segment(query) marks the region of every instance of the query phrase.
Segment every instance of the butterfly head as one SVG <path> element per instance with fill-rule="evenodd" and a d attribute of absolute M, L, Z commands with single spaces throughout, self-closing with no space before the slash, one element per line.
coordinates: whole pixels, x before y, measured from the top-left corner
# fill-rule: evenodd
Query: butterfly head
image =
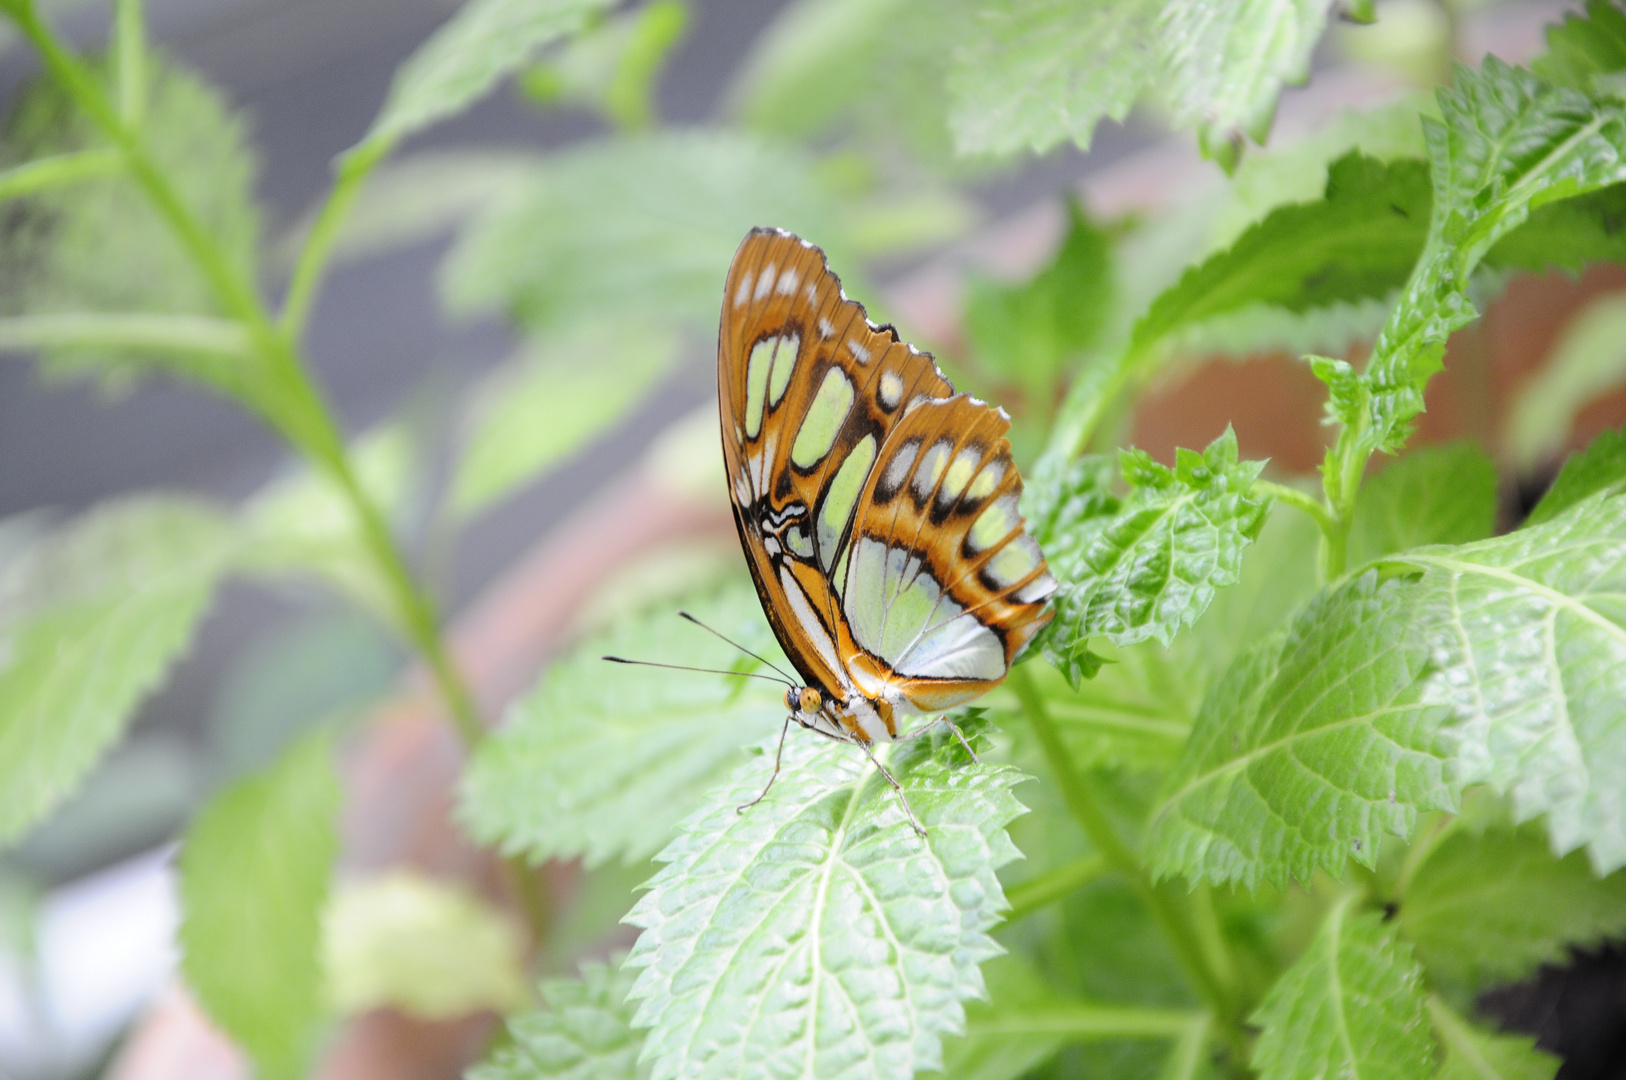
<path fill-rule="evenodd" d="M 816 688 L 805 686 L 787 688 L 785 698 L 787 707 L 794 713 L 812 717 L 824 710 L 826 702 L 823 694 Z"/>

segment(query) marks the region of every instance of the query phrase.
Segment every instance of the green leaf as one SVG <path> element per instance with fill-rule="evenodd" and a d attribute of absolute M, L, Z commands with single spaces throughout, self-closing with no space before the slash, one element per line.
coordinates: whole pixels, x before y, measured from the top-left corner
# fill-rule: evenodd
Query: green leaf
<path fill-rule="evenodd" d="M 1467 292 L 1471 273 L 1491 247 L 1541 206 L 1626 180 L 1626 104 L 1591 100 L 1577 91 L 1548 84 L 1528 72 L 1488 56 L 1481 71 L 1458 68 L 1454 87 L 1439 91 L 1442 122 L 1424 120 L 1435 193 L 1429 239 L 1396 308 L 1374 346 L 1366 377 L 1372 392 L 1365 423 L 1343 432 L 1334 457 L 1340 467 L 1377 449 L 1397 450 L 1423 406 L 1423 389 L 1440 367 L 1448 335 L 1477 316 Z"/>
<path fill-rule="evenodd" d="M 270 769 L 232 785 L 215 798 L 194 820 L 179 854 L 180 890 L 184 919 L 179 932 L 183 972 L 203 1011 L 252 1057 L 258 1074 L 271 1080 L 302 1076 L 311 1059 L 321 1018 L 320 918 L 338 845 L 335 827 L 341 796 L 328 737 L 320 733 L 301 740 Z"/>
<path fill-rule="evenodd" d="M 545 980 L 539 988 L 548 1007 L 509 1020 L 510 1042 L 498 1048 L 490 1060 L 468 1071 L 468 1080 L 645 1080 L 651 1070 L 639 1061 L 645 1035 L 632 1027 L 633 1006 L 626 1001 L 636 973 L 617 964 L 583 963 L 579 980 Z"/>
<path fill-rule="evenodd" d="M 1574 12 L 1568 13 L 1561 22 L 1547 25 L 1545 33 L 1549 53 L 1533 61 L 1532 67 L 1536 74 L 1551 81 L 1586 90 L 1592 88 L 1594 77 L 1626 70 L 1626 14 L 1612 0 L 1588 0 L 1584 17 Z"/>
<path fill-rule="evenodd" d="M 218 298 L 142 188 L 131 177 L 117 172 L 39 191 L 8 206 L 8 225 L 0 242 L 0 312 L 9 315 L 52 316 L 163 314 L 220 315 Z M 252 280 L 256 269 L 259 222 L 253 196 L 257 167 L 244 125 L 214 88 L 181 67 L 149 64 L 148 108 L 141 132 L 154 165 L 221 250 L 230 270 Z M 91 342 L 47 346 L 42 365 L 51 377 L 99 376 L 118 389 L 153 368 L 208 381 L 233 393 L 244 393 L 240 363 L 201 363 L 197 353 L 161 342 Z M 41 79 L 16 97 L 0 143 L 0 168 L 105 146 L 99 130 L 54 81 Z"/>
<path fill-rule="evenodd" d="M 1264 141 L 1282 84 L 1306 79 L 1310 55 L 1324 29 L 1328 6 L 1321 3 L 1270 3 L 1258 0 L 1218 6 L 1195 0 L 1130 0 L 1061 6 L 1044 0 L 1018 0 L 986 11 L 958 54 L 950 82 L 950 123 L 960 152 L 1008 154 L 1027 149 L 1041 153 L 1066 140 L 1088 149 L 1094 129 L 1103 117 L 1121 121 L 1137 99 L 1154 90 L 1167 100 L 1177 125 L 1200 127 L 1205 153 L 1233 165 L 1242 132 Z"/>
<path fill-rule="evenodd" d="M 1296 1080 L 1301 1077 L 1344 1076 L 1372 1080 L 1423 1080 L 1432 1075 L 1434 1053 L 1425 1019 L 1421 969 L 1376 912 L 1357 910 L 1355 897 L 1345 897 L 1331 908 L 1311 944 L 1271 989 L 1250 1022 L 1262 1028 L 1251 1062 L 1263 1080 Z"/>
<path fill-rule="evenodd" d="M 306 465 L 269 483 L 244 503 L 238 516 L 246 541 L 241 563 L 248 571 L 271 574 L 312 574 L 323 579 L 399 633 L 407 626 L 396 595 L 365 539 L 351 501 L 333 477 Z M 391 519 L 400 515 L 413 491 L 415 448 L 404 424 L 384 424 L 358 438 L 349 451 L 352 469 L 363 492 Z"/>
<path fill-rule="evenodd" d="M 1510 796 L 1519 821 L 1545 814 L 1551 842 L 1560 853 L 1586 845 L 1595 871 L 1604 874 L 1626 864 L 1626 720 L 1616 675 L 1626 668 L 1626 609 L 1619 598 L 1626 589 L 1626 497 L 1596 494 L 1548 522 L 1501 537 L 1452 548 L 1427 548 L 1394 556 L 1394 561 L 1422 569 L 1423 578 L 1409 599 L 1408 619 L 1427 635 L 1438 674 L 1430 681 L 1430 699 L 1449 706 L 1453 714 L 1443 733 L 1462 784 L 1483 783 Z"/>
<path fill-rule="evenodd" d="M 1016 953 L 993 958 L 982 966 L 988 997 L 987 1002 L 971 1002 L 966 1005 L 967 1036 L 945 1040 L 943 1071 L 948 1080 L 1017 1080 L 1055 1054 L 1065 1042 L 1065 1037 L 1053 1031 L 1005 1031 L 1004 1021 L 1023 1018 L 1036 1009 L 1055 1004 L 1057 1000 L 1033 966 Z"/>
<path fill-rule="evenodd" d="M 817 183 L 811 162 L 795 149 L 721 131 L 685 130 L 582 144 L 556 155 L 526 196 L 495 208 L 465 234 L 444 268 L 443 287 L 449 303 L 458 310 L 506 309 L 536 330 L 578 325 L 621 326 L 632 313 L 644 323 L 679 318 L 708 333 L 715 333 L 718 283 L 746 231 L 767 221 L 791 230 L 830 249 L 840 249 L 833 207 Z"/>
<path fill-rule="evenodd" d="M 1059 251 L 1048 266 L 1023 285 L 1006 286 L 980 278 L 971 283 L 962 324 L 978 364 L 996 377 L 1016 383 L 1029 397 L 1031 407 L 1041 408 L 1055 396 L 1056 384 L 1072 362 L 1095 342 L 1104 329 L 1114 297 L 1110 238 L 1090 221 L 1077 203 L 1069 203 L 1070 228 Z"/>
<path fill-rule="evenodd" d="M 451 507 L 460 516 L 469 517 L 499 501 L 560 462 L 619 421 L 655 387 L 657 381 L 676 361 L 679 343 L 674 334 L 623 323 L 609 340 L 602 332 L 582 332 L 532 347 L 483 384 L 472 409 L 471 428 L 452 486 Z"/>
<path fill-rule="evenodd" d="M 517 703 L 502 730 L 482 742 L 464 774 L 459 815 L 475 840 L 533 860 L 582 857 L 590 867 L 614 858 L 633 861 L 648 857 L 668 842 L 678 821 L 738 765 L 740 749 L 779 732 L 786 715 L 783 689 L 763 680 L 606 664 L 604 653 L 629 659 L 726 670 L 747 658 L 700 628 L 680 621 L 674 606 L 620 619 L 609 630 L 550 667 L 535 690 Z M 737 580 L 718 593 L 698 598 L 688 609 L 709 626 L 785 667 L 751 587 Z"/>
<path fill-rule="evenodd" d="M 1495 270 L 1521 270 L 1539 274 L 1555 268 L 1574 274 L 1596 262 L 1626 262 L 1626 184 L 1614 184 L 1577 197 L 1545 204 L 1530 212 L 1529 219 L 1500 238 L 1485 256 L 1484 265 Z"/>
<path fill-rule="evenodd" d="M 978 965 L 1001 951 L 988 935 L 1006 904 L 995 871 L 1018 855 L 1003 827 L 1024 810 L 1008 789 L 1024 777 L 1012 767 L 972 762 L 951 735 L 942 732 L 888 747 L 887 762 L 928 835 L 917 836 L 892 790 L 860 749 L 797 731 L 785 742 L 783 769 L 764 799 L 741 814 L 737 807 L 757 797 L 771 768 L 766 751 L 709 794 L 703 807 L 680 825 L 678 838 L 659 856 L 665 864 L 627 920 L 644 929 L 627 963 L 642 970 L 633 993 L 640 1003 L 634 1024 L 650 1029 L 645 1046 L 657 1080 L 702 1074 L 737 1075 L 746 1070 L 841 1077 L 907 1078 L 920 1069 L 941 1069 L 943 1036 L 964 1032 L 964 1001 L 985 992 Z"/>
<path fill-rule="evenodd" d="M 1453 1012 L 1438 997 L 1431 997 L 1427 1003 L 1432 1024 L 1445 1055 L 1435 1080 L 1553 1080 L 1561 1063 L 1555 1058 L 1537 1049 L 1534 1039 L 1525 1036 L 1505 1035 L 1485 1031 L 1469 1024 Z"/>
<path fill-rule="evenodd" d="M 1241 235 L 1231 247 L 1188 269 L 1178 283 L 1160 295 L 1135 327 L 1130 350 L 1143 350 L 1178 329 L 1255 304 L 1268 304 L 1297 312 L 1344 302 L 1384 296 L 1403 284 L 1423 245 L 1428 229 L 1430 193 L 1426 166 L 1408 159 L 1385 164 L 1356 152 L 1331 164 L 1323 199 L 1280 207 Z"/>
<path fill-rule="evenodd" d="M 328 1001 L 340 1014 L 353 1016 L 386 1006 L 425 1020 L 448 1019 L 486 1010 L 503 1011 L 525 1004 L 524 933 L 510 915 L 458 886 L 398 869 L 378 877 L 341 884 L 332 897 L 323 918 L 322 956 Z"/>
<path fill-rule="evenodd" d="M 1618 491 L 1622 483 L 1626 481 L 1626 428 L 1602 433 L 1586 450 L 1570 455 L 1553 484 L 1527 518 L 1525 526 L 1534 526 L 1548 521 L 1599 491 L 1607 489 Z"/>
<path fill-rule="evenodd" d="M 1070 656 L 1093 635 L 1103 635 L 1121 646 L 1154 637 L 1165 645 L 1203 613 L 1219 588 L 1236 582 L 1243 548 L 1256 536 L 1264 520 L 1267 502 L 1249 491 L 1263 463 L 1238 461 L 1235 434 L 1228 430 L 1201 453 L 1179 449 L 1175 468 L 1164 467 L 1139 450 L 1124 453 L 1121 468 L 1134 489 L 1113 515 L 1091 518 L 1091 526 L 1055 538 L 1045 552 L 1060 584 L 1054 603 L 1056 617 L 1046 632 L 1049 649 Z"/>
<path fill-rule="evenodd" d="M 1469 442 L 1443 446 L 1422 448 L 1406 455 L 1364 483 L 1358 497 L 1349 540 L 1349 557 L 1351 565 L 1423 545 L 1461 543 L 1484 539 L 1493 534 L 1497 508 L 1497 477 L 1494 462 Z"/>
<path fill-rule="evenodd" d="M 1535 377 L 1521 386 L 1508 423 L 1507 449 L 1515 464 L 1529 471 L 1560 451 L 1569 440 L 1575 417 L 1589 401 L 1626 380 L 1626 296 L 1617 294 L 1598 297 L 1567 325 L 1551 356 Z"/>
<path fill-rule="evenodd" d="M 214 507 L 184 498 L 147 496 L 107 503 L 44 535 L 0 571 L 0 844 L 13 842 L 70 794 L 118 737 L 142 700 L 161 683 L 172 664 L 185 652 L 233 552 L 235 537 L 229 523 Z"/>
<path fill-rule="evenodd" d="M 397 68 L 385 105 L 360 144 L 350 152 L 386 150 L 405 137 L 463 111 L 550 44 L 581 31 L 591 18 L 610 5 L 610 0 L 470 0 Z"/>
<path fill-rule="evenodd" d="M 1406 889 L 1399 906 L 1399 926 L 1436 981 L 1473 991 L 1496 983 L 1519 981 L 1541 963 L 1561 961 L 1568 945 L 1586 947 L 1626 929 L 1626 872 L 1596 880 L 1579 852 L 1560 859 L 1551 854 L 1539 827 L 1474 829 L 1460 822 L 1428 853 Z"/>
<path fill-rule="evenodd" d="M 568 103 L 592 108 L 622 131 L 645 130 L 655 119 L 654 85 L 670 51 L 681 41 L 688 24 L 688 7 L 680 0 L 652 0 L 640 7 L 614 15 L 572 41 L 560 54 L 541 61 L 524 73 L 521 84 L 529 95 L 545 104 Z"/>
<path fill-rule="evenodd" d="M 1254 887 L 1260 882 L 1307 881 L 1317 869 L 1340 876 L 1348 858 L 1373 867 L 1384 835 L 1409 836 L 1419 809 L 1451 808 L 1456 801 L 1436 739 L 1445 710 L 1422 701 L 1423 677 L 1429 658 L 1428 643 L 1403 614 L 1397 595 L 1401 583 L 1380 584 L 1370 573 L 1318 596 L 1284 631 L 1243 651 L 1205 699 L 1184 753 L 1151 817 L 1146 848 L 1156 874 Z"/>

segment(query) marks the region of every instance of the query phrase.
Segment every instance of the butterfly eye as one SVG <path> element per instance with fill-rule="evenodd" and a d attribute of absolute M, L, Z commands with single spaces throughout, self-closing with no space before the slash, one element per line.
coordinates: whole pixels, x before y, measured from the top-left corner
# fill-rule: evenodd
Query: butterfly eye
<path fill-rule="evenodd" d="M 823 704 L 822 697 L 819 691 L 810 687 L 803 687 L 800 692 L 800 708 L 803 713 L 813 714 L 819 712 Z"/>

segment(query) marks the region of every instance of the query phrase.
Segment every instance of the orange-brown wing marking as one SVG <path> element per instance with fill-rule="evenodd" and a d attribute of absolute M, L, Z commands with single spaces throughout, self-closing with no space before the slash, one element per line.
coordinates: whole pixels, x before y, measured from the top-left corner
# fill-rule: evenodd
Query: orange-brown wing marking
<path fill-rule="evenodd" d="M 911 400 L 917 397 L 948 397 L 954 390 L 929 358 L 899 341 L 893 328 L 870 325 L 862 306 L 847 299 L 819 249 L 778 230 L 755 230 L 742 242 L 726 283 L 719 335 L 719 391 L 724 457 L 741 540 L 771 624 L 790 658 L 810 681 L 836 693 L 846 684 L 835 659 L 819 657 L 821 631 L 833 642 L 840 619 L 839 601 L 827 580 L 838 564 L 866 473 Z M 812 604 L 819 626 L 803 626 L 803 639 L 784 620 L 808 621 L 800 608 Z M 790 592 L 786 573 L 804 585 L 801 598 Z"/>

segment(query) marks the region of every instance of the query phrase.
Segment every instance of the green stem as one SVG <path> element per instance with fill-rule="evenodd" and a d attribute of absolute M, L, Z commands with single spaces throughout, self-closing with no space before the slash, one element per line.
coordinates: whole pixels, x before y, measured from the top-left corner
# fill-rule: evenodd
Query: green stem
<path fill-rule="evenodd" d="M 1294 507 L 1310 516 L 1325 535 L 1330 538 L 1335 526 L 1335 520 L 1332 511 L 1319 500 L 1308 494 L 1290 486 L 1260 479 L 1252 483 L 1253 492 Z"/>
<path fill-rule="evenodd" d="M 117 175 L 122 171 L 121 157 L 116 151 L 105 149 L 92 149 L 52 156 L 31 161 L 0 173 L 0 201 L 26 196 L 48 188 L 75 181 Z"/>
<path fill-rule="evenodd" d="M 1013 923 L 1063 898 L 1106 873 L 1110 869 L 1106 859 L 1099 855 L 1091 855 L 1011 887 L 1006 893 L 1010 908 L 1005 918 L 1007 923 Z"/>
<path fill-rule="evenodd" d="M 142 0 L 115 0 L 114 37 L 114 51 L 118 88 L 119 115 L 123 124 L 130 129 L 139 129 L 145 118 L 147 85 L 145 24 Z"/>
<path fill-rule="evenodd" d="M 1156 920 L 1181 964 L 1222 1027 L 1222 1035 L 1238 1064 L 1245 1061 L 1246 1036 L 1230 989 L 1210 965 L 1206 952 L 1194 933 L 1182 906 L 1168 889 L 1156 886 L 1080 777 L 1030 673 L 1021 666 L 1013 668 L 1007 680 L 1019 699 L 1069 808 L 1093 846 L 1113 868 L 1131 883 Z"/>
<path fill-rule="evenodd" d="M 1208 1014 L 1187 1010 L 1108 1006 L 1081 1003 L 1026 1009 L 976 1018 L 967 1021 L 968 1037 L 1008 1035 L 1058 1035 L 1076 1041 L 1155 1037 L 1182 1038 L 1195 1028 L 1205 1025 Z"/>
<path fill-rule="evenodd" d="M 1454 833 L 1460 825 L 1462 819 L 1457 816 L 1441 813 L 1410 847 L 1395 880 L 1392 890 L 1392 900 L 1402 904 L 1416 874 L 1438 848 L 1442 842 Z"/>
<path fill-rule="evenodd" d="M 387 140 L 367 143 L 341 160 L 336 179 L 302 246 L 284 302 L 279 325 L 284 335 L 293 342 L 300 339 L 317 289 L 343 222 L 366 179 L 391 148 L 391 143 Z"/>
<path fill-rule="evenodd" d="M 132 349 L 160 349 L 241 360 L 248 355 L 248 340 L 241 323 L 214 317 L 144 313 L 101 313 L 97 312 L 0 317 L 0 351 L 80 346 Z"/>

